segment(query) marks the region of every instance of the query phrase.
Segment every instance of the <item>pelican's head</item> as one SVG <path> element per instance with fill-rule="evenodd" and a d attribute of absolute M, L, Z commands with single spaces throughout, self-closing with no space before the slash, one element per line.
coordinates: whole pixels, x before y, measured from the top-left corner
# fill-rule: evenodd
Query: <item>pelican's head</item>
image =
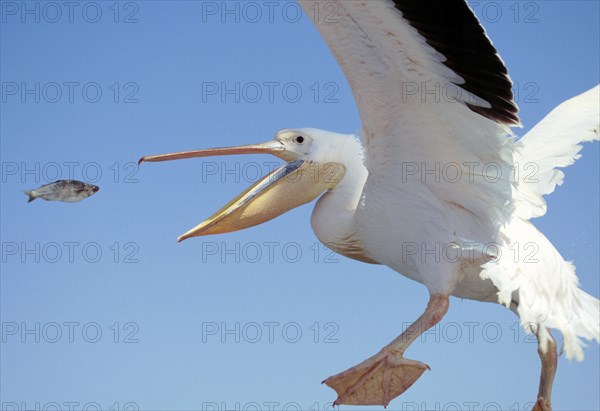
<path fill-rule="evenodd" d="M 303 128 L 280 130 L 273 140 L 263 143 L 240 146 L 207 149 L 141 157 L 140 162 L 154 162 L 197 157 L 217 156 L 221 155 L 262 153 L 274 155 L 287 163 L 261 179 L 232 200 L 208 219 L 179 237 L 178 241 L 197 236 L 230 232 L 248 228 L 268 221 L 296 207 L 311 201 L 324 192 L 336 188 L 346 173 L 346 159 L 350 156 L 354 159 L 360 158 L 360 145 L 354 137 L 316 129 Z"/>

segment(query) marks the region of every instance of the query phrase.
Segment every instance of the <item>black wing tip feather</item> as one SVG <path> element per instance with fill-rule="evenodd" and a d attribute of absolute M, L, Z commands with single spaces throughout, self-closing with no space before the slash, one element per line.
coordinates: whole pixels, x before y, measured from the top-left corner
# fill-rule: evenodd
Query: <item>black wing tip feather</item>
<path fill-rule="evenodd" d="M 501 124 L 512 125 L 520 125 L 517 106 L 514 100 L 511 81 L 505 66 L 477 18 L 464 0 L 392 0 L 402 17 L 423 36 L 429 45 L 447 58 L 444 64 L 465 79 L 465 84 L 457 84 L 470 93 L 487 101 L 492 107 L 483 107 L 471 104 L 466 105 L 473 111 Z"/>

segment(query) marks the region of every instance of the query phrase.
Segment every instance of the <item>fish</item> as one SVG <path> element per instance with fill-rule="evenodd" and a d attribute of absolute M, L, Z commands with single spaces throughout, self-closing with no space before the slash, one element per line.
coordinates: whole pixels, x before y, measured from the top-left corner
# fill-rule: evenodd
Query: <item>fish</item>
<path fill-rule="evenodd" d="M 99 191 L 99 187 L 76 180 L 56 180 L 58 181 L 43 185 L 36 189 L 23 191 L 29 198 L 28 202 L 31 202 L 36 199 L 39 198 L 49 201 L 76 202 L 80 201 L 90 196 Z"/>

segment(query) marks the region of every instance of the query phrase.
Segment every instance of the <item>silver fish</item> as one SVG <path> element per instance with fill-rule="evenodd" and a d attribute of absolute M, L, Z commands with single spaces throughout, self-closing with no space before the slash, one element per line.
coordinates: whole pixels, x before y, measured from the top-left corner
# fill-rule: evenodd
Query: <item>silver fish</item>
<path fill-rule="evenodd" d="M 52 183 L 46 184 L 36 189 L 24 191 L 24 192 L 29 198 L 28 202 L 34 201 L 37 197 L 49 201 L 78 202 L 92 195 L 99 190 L 99 186 L 92 185 L 76 180 L 59 180 Z"/>

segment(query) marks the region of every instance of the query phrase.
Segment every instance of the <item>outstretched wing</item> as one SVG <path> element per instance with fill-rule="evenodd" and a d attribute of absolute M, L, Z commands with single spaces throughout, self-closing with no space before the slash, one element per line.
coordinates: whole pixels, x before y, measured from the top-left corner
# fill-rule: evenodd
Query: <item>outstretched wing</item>
<path fill-rule="evenodd" d="M 504 65 L 474 14 L 464 0 L 395 0 L 361 1 L 299 0 L 335 56 L 350 84 L 363 124 L 362 135 L 369 178 L 365 187 L 366 195 L 377 195 L 378 186 L 390 190 L 405 190 L 411 186 L 430 191 L 441 202 L 467 211 L 484 226 L 482 237 L 493 238 L 499 227 L 512 214 L 511 185 L 512 147 L 513 141 L 509 126 L 519 124 L 516 105 L 513 100 L 512 85 Z M 321 6 L 321 14 L 314 10 Z"/>
<path fill-rule="evenodd" d="M 563 183 L 564 173 L 558 169 L 571 165 L 580 157 L 581 143 L 600 140 L 600 85 L 562 103 L 553 110 L 521 139 L 517 142 L 517 151 L 515 157 L 515 167 L 520 174 L 517 179 L 516 202 L 516 214 L 523 219 L 528 219 L 541 216 L 546 213 L 546 203 L 543 197 L 553 192 L 556 186 Z"/>

